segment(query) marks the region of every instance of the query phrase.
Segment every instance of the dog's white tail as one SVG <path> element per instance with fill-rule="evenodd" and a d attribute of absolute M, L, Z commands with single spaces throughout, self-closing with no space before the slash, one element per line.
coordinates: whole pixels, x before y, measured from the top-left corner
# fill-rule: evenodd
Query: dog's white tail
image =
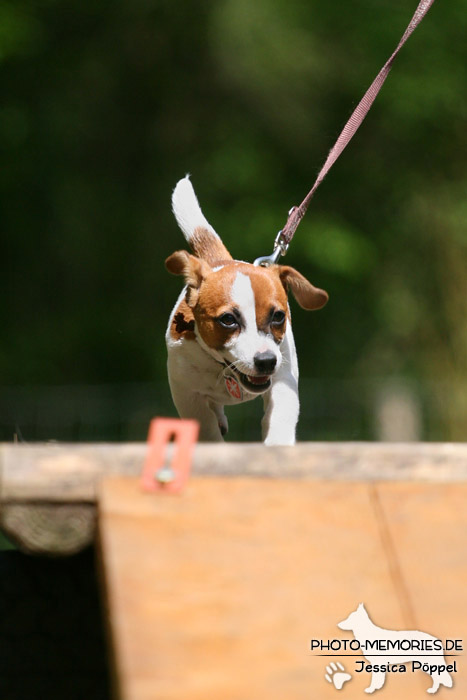
<path fill-rule="evenodd" d="M 177 183 L 172 196 L 172 209 L 178 224 L 195 254 L 212 265 L 221 261 L 232 259 L 230 255 L 216 232 L 203 215 L 189 177 L 188 175 Z"/>

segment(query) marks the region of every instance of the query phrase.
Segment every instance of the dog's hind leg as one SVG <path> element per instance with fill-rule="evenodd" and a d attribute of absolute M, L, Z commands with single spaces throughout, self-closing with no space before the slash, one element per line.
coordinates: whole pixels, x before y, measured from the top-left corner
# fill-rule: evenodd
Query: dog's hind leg
<path fill-rule="evenodd" d="M 439 682 L 443 685 L 449 688 L 453 686 L 453 680 L 449 672 L 447 671 L 442 672 L 444 673 L 439 674 Z"/>
<path fill-rule="evenodd" d="M 441 685 L 445 685 L 447 687 L 452 687 L 453 683 L 452 677 L 450 675 L 447 671 L 443 671 L 441 674 L 436 673 L 430 674 L 432 679 L 433 685 L 426 691 L 431 694 L 436 693 Z"/>

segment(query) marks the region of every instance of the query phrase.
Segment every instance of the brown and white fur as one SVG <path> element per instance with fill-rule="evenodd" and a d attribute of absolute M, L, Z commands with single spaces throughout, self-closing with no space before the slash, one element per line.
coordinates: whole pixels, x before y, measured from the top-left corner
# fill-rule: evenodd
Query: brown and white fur
<path fill-rule="evenodd" d="M 173 400 L 181 418 L 197 418 L 201 424 L 200 439 L 206 441 L 221 441 L 228 428 L 223 406 L 242 403 L 262 395 L 265 411 L 262 423 L 263 440 L 266 445 L 292 445 L 295 441 L 295 431 L 299 413 L 298 382 L 298 367 L 286 291 L 291 291 L 300 305 L 309 310 L 322 308 L 328 299 L 327 293 L 315 287 L 293 268 L 281 265 L 262 267 L 233 259 L 217 234 L 202 213 L 188 176 L 178 182 L 172 197 L 173 213 L 194 254 L 183 250 L 173 253 L 166 261 L 166 267 L 172 273 L 184 276 L 186 284 L 171 314 L 166 335 L 169 379 Z"/>

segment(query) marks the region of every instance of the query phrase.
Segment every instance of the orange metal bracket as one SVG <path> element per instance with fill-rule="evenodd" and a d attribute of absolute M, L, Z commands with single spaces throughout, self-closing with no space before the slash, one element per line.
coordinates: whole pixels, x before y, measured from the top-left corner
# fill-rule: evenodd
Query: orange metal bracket
<path fill-rule="evenodd" d="M 149 430 L 148 441 L 149 448 L 141 476 L 141 483 L 144 490 L 153 492 L 162 490 L 173 493 L 180 492 L 188 479 L 191 467 L 193 450 L 199 434 L 199 424 L 196 420 L 180 419 L 156 418 L 151 421 Z M 166 460 L 167 445 L 173 440 L 174 450 L 170 464 Z"/>

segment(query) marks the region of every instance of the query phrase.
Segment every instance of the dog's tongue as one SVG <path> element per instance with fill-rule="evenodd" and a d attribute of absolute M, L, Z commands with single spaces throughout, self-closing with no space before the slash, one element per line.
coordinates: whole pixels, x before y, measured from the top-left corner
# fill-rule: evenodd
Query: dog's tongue
<path fill-rule="evenodd" d="M 268 376 L 248 376 L 248 380 L 253 384 L 257 384 L 258 385 L 263 384 L 267 382 L 269 378 Z"/>

